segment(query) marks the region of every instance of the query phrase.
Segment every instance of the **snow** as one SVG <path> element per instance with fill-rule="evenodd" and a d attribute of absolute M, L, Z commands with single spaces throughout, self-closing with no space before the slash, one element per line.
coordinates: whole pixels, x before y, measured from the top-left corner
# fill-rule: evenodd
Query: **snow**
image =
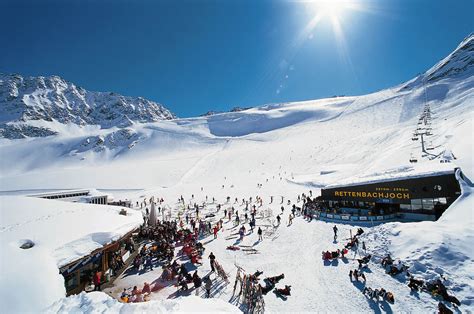
<path fill-rule="evenodd" d="M 473 187 L 460 179 L 462 194 L 448 209 L 438 221 L 434 222 L 427 221 L 418 223 L 391 223 L 379 226 L 371 233 L 390 240 L 389 248 L 393 255 L 413 265 L 411 272 L 416 275 L 429 279 L 435 279 L 440 275 L 444 275 L 454 287 L 453 291 L 459 293 L 463 290 L 464 298 L 463 303 L 470 305 L 471 311 L 474 304 L 474 251 L 471 246 L 474 241 L 474 215 L 473 210 L 474 206 Z"/>
<path fill-rule="evenodd" d="M 131 124 L 125 128 L 114 126 L 64 124 L 57 120 L 29 122 L 32 126 L 50 128 L 59 134 L 42 138 L 0 139 L 0 240 L 2 255 L 0 259 L 2 305 L 13 312 L 42 311 L 49 305 L 49 312 L 149 311 L 153 308 L 163 312 L 188 311 L 232 312 L 237 309 L 228 303 L 231 296 L 236 263 L 250 272 L 263 269 L 265 277 L 286 273 L 283 283 L 292 285 L 292 296 L 285 302 L 271 293 L 264 298 L 268 312 L 433 312 L 438 301 L 426 293 L 411 294 L 402 278 L 393 278 L 385 274 L 378 261 L 388 252 L 408 265 L 414 275 L 432 280 L 442 274 L 450 291 L 462 301 L 461 312 L 474 312 L 474 259 L 472 245 L 474 236 L 472 180 L 474 173 L 472 139 L 473 132 L 474 74 L 470 50 L 460 49 L 442 64 L 455 64 L 449 72 L 445 66 L 438 66 L 428 73 L 435 80 L 427 80 L 422 76 L 399 86 L 367 95 L 268 105 L 242 111 L 194 118 Z M 190 297 L 174 299 L 176 289 L 170 286 L 154 294 L 150 303 L 122 305 L 100 292 L 60 299 L 66 294 L 57 268 L 84 255 L 122 235 L 141 222 L 141 212 L 129 209 L 130 217 L 118 215 L 119 207 L 62 202 L 24 197 L 32 191 L 92 188 L 112 192 L 115 199 L 129 199 L 134 203 L 153 196 L 165 198 L 165 205 L 175 217 L 179 211 L 176 201 L 182 194 L 188 202 L 202 203 L 207 195 L 224 205 L 227 196 L 239 199 L 260 196 L 265 200 L 263 209 L 273 213 L 273 218 L 258 221 L 257 225 L 270 225 L 280 210 L 280 198 L 284 197 L 285 214 L 274 236 L 257 243 L 256 235 L 247 235 L 241 244 L 254 246 L 261 253 L 248 255 L 224 249 L 236 241 L 224 240 L 232 231 L 228 223 L 217 240 L 204 239 L 207 255 L 213 250 L 222 266 L 231 274 L 231 285 L 216 288 L 212 300 Z M 292 226 L 286 226 L 288 212 L 287 199 L 296 204 L 296 195 L 310 190 L 317 196 L 321 187 L 349 182 L 357 182 L 451 171 L 459 166 L 467 179 L 462 184 L 463 193 L 437 222 L 407 223 L 390 223 L 366 229 L 363 239 L 376 261 L 369 265 L 367 286 L 386 289 L 395 293 L 396 302 L 392 305 L 371 301 L 361 293 L 362 285 L 349 281 L 348 273 L 358 265 L 351 259 L 325 264 L 321 259 L 321 251 L 340 248 L 349 236 L 350 225 L 339 225 L 340 237 L 336 244 L 332 239 L 332 224 L 319 221 L 307 222 L 297 216 Z M 434 116 L 432 141 L 438 154 L 449 150 L 457 159 L 445 164 L 420 158 L 416 166 L 409 163 L 410 155 L 420 153 L 419 144 L 410 140 L 425 103 L 427 98 Z M 158 267 L 154 272 L 119 278 L 110 293 L 115 296 L 123 288 L 159 277 Z M 23 239 L 34 240 L 35 246 L 27 251 L 19 248 Z M 209 265 L 206 259 L 198 271 L 203 276 L 209 272 Z M 207 204 L 205 212 L 216 212 L 216 204 Z M 84 92 L 77 88 L 77 97 L 85 99 Z M 353 251 L 349 257 L 358 257 L 363 252 Z M 235 205 L 242 215 L 243 207 Z M 270 196 L 274 196 L 274 202 L 269 204 Z"/>
<path fill-rule="evenodd" d="M 1 305 L 13 312 L 37 311 L 44 308 L 65 295 L 64 280 L 59 273 L 59 268 L 84 256 L 112 241 L 118 239 L 125 234 L 139 226 L 142 220 L 142 215 L 140 211 L 128 210 L 128 216 L 118 215 L 120 207 L 62 202 L 22 196 L 0 196 L 0 247 L 2 254 L 0 261 L 0 268 L 2 272 L 0 283 Z M 25 250 L 20 248 L 22 241 L 27 239 L 33 241 L 35 245 L 30 249 Z"/>
<path fill-rule="evenodd" d="M 336 184 L 326 186 L 325 188 L 333 188 L 350 185 L 354 185 L 367 184 L 399 180 L 433 176 L 450 174 L 454 174 L 456 166 L 456 164 L 450 163 L 440 163 L 438 159 L 420 164 L 399 167 L 365 175 L 360 177 L 356 176 L 353 177 L 348 180 L 341 180 Z"/>
<path fill-rule="evenodd" d="M 144 313 L 236 313 L 242 313 L 233 306 L 219 299 L 204 299 L 194 296 L 172 300 L 153 301 L 137 304 L 127 304 L 121 303 L 105 294 L 97 292 L 87 293 L 83 293 L 63 299 L 50 306 L 45 313 L 80 313 L 99 312 Z"/>

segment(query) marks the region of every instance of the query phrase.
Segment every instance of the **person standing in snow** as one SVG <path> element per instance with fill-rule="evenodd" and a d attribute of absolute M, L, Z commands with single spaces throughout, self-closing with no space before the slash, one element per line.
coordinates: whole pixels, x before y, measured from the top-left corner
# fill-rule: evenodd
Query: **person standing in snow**
<path fill-rule="evenodd" d="M 215 228 L 213 230 L 214 238 L 215 239 L 217 239 L 217 235 L 218 229 L 217 225 L 213 227 Z"/>
<path fill-rule="evenodd" d="M 212 251 L 209 256 L 211 269 L 211 272 L 215 272 L 215 260 L 216 258 L 214 254 L 213 253 Z"/>
<path fill-rule="evenodd" d="M 197 270 L 196 270 L 193 275 L 192 278 L 193 278 L 193 282 L 196 292 L 197 295 L 198 291 L 202 284 L 202 280 L 199 276 L 197 272 Z"/>
<path fill-rule="evenodd" d="M 277 225 L 280 225 L 280 221 L 281 219 L 280 215 L 277 215 L 276 220 L 277 218 Z"/>
<path fill-rule="evenodd" d="M 288 226 L 292 225 L 293 215 L 291 214 L 289 214 L 289 219 Z"/>
<path fill-rule="evenodd" d="M 241 242 L 243 238 L 245 234 L 245 232 L 246 230 L 244 225 L 243 224 L 239 231 L 240 238 Z"/>
<path fill-rule="evenodd" d="M 259 237 L 259 241 L 262 241 L 263 240 L 262 233 L 263 233 L 261 228 L 259 227 L 257 232 Z"/>
<path fill-rule="evenodd" d="M 210 293 L 212 286 L 212 282 L 209 276 L 207 277 L 206 277 L 205 281 L 206 297 L 206 298 L 210 298 Z"/>
<path fill-rule="evenodd" d="M 145 262 L 144 269 L 150 268 L 152 272 L 153 270 L 152 258 L 151 254 L 147 254 L 145 258 Z"/>
<path fill-rule="evenodd" d="M 336 225 L 335 224 L 333 228 L 334 234 L 334 241 L 336 241 L 337 237 L 337 235 L 338 229 Z"/>

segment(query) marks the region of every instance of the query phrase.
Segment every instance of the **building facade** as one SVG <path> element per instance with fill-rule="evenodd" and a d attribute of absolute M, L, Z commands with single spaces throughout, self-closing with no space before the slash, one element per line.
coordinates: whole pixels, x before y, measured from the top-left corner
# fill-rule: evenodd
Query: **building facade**
<path fill-rule="evenodd" d="M 452 173 L 447 173 L 439 174 L 433 173 L 411 178 L 394 178 L 387 180 L 373 181 L 369 183 L 356 183 L 331 187 L 321 190 L 321 199 L 328 208 L 336 208 L 349 213 L 368 216 L 390 214 L 399 214 L 399 218 L 404 218 L 408 220 L 437 220 L 441 215 L 449 206 L 461 193 L 460 186 L 453 169 Z"/>

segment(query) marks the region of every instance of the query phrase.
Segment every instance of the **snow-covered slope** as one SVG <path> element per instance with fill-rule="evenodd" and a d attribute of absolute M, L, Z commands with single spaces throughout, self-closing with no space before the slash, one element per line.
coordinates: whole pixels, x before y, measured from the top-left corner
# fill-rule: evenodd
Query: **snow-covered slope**
<path fill-rule="evenodd" d="M 279 212 L 280 204 L 269 204 L 270 196 L 296 202 L 296 194 L 312 190 L 315 195 L 325 185 L 389 174 L 416 172 L 409 160 L 411 154 L 420 155 L 420 143 L 410 140 L 424 106 L 429 104 L 433 113 L 433 135 L 430 140 L 436 154 L 450 149 L 457 158 L 453 166 L 460 166 L 467 178 L 474 179 L 473 147 L 474 75 L 472 47 L 474 38 L 471 34 L 452 54 L 426 73 L 404 84 L 364 96 L 342 97 L 301 102 L 267 105 L 242 111 L 195 118 L 132 124 L 127 127 L 70 124 L 29 120 L 31 126 L 53 125 L 57 135 L 42 138 L 0 139 L 0 190 L 7 194 L 22 192 L 4 192 L 10 190 L 92 187 L 117 190 L 114 195 L 126 197 L 135 201 L 153 195 L 163 197 L 167 206 L 174 208 L 176 199 L 183 194 L 188 200 L 193 193 L 196 202 L 202 203 L 207 195 L 224 204 L 226 196 L 240 199 L 258 195 L 264 198 L 264 207 Z M 347 278 L 348 270 L 356 264 L 343 264 L 327 267 L 320 262 L 320 250 L 337 248 L 330 238 L 331 226 L 323 222 L 306 223 L 299 218 L 292 227 L 281 226 L 279 239 L 258 244 L 262 258 L 246 257 L 239 261 L 251 272 L 262 266 L 271 274 L 284 271 L 295 290 L 294 297 L 285 302 L 268 298 L 267 308 L 272 311 L 332 311 L 334 306 L 344 312 L 380 310 L 377 306 L 367 300 Z M 436 222 L 406 224 L 394 223 L 372 228 L 366 233 L 368 248 L 376 254 L 389 252 L 407 262 L 416 275 L 432 278 L 438 273 L 450 279 L 449 286 L 463 302 L 461 310 L 472 310 L 474 280 L 472 276 L 473 250 L 469 248 L 473 239 L 472 186 L 467 182 L 463 187 L 463 196 Z M 399 298 L 392 311 L 432 312 L 437 301 L 422 293 L 419 300 L 408 292 L 406 285 L 387 276 L 374 266 L 370 281 L 372 288 L 389 287 Z M 227 269 L 232 269 L 235 255 L 223 250 L 228 243 L 221 239 L 209 244 L 209 248 L 219 253 L 218 258 Z M 419 155 L 419 164 L 426 169 L 438 168 L 439 160 L 428 160 Z M 16 203 L 3 196 L 2 207 L 15 207 Z M 247 240 L 250 245 L 256 240 L 253 234 Z M 348 227 L 341 226 L 341 233 L 348 234 Z M 223 291 L 222 298 L 228 297 L 229 291 Z"/>
<path fill-rule="evenodd" d="M 139 97 L 137 98 L 122 96 L 115 93 L 91 92 L 66 81 L 58 76 L 44 77 L 24 77 L 17 75 L 0 74 L 0 136 L 8 138 L 37 137 L 56 134 L 54 124 L 46 123 L 39 125 L 28 123 L 32 121 L 57 122 L 62 124 L 93 125 L 98 125 L 104 128 L 129 126 L 136 122 L 142 123 L 175 118 L 171 112 L 159 104 Z"/>
<path fill-rule="evenodd" d="M 96 292 L 85 293 L 58 301 L 47 309 L 45 313 L 95 313 L 99 312 L 106 313 L 241 313 L 237 308 L 219 299 L 204 299 L 193 296 L 180 298 L 176 300 L 170 300 L 154 301 L 138 304 L 127 304 L 121 303 L 105 294 Z"/>

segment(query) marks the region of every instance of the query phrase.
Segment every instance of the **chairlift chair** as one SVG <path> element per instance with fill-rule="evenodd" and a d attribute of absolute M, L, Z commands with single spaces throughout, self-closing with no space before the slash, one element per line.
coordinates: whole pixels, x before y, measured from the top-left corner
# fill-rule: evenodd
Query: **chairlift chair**
<path fill-rule="evenodd" d="M 410 162 L 411 163 L 416 163 L 418 161 L 412 154 L 409 160 Z"/>

